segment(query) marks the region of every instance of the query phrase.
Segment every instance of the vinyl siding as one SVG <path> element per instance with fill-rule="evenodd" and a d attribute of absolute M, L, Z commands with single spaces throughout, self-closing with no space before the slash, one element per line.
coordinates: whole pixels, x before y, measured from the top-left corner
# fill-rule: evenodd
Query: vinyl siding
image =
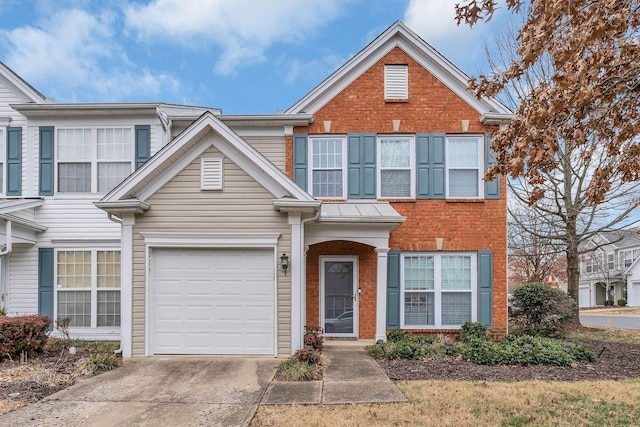
<path fill-rule="evenodd" d="M 273 196 L 228 159 L 224 159 L 224 191 L 200 191 L 200 158 L 198 158 L 169 182 L 159 191 L 147 200 L 151 207 L 145 215 L 139 215 L 134 226 L 133 297 L 133 356 L 143 356 L 145 351 L 146 315 L 145 311 L 146 301 L 145 287 L 146 279 L 144 240 L 140 233 L 152 232 L 203 233 L 230 233 L 273 232 L 281 234 L 277 249 L 278 253 L 290 253 L 290 227 L 287 222 L 287 216 L 276 211 L 272 203 Z M 279 274 L 277 289 L 277 354 L 290 354 L 290 277 Z M 213 147 L 200 157 L 211 157 L 222 156 Z"/>
<path fill-rule="evenodd" d="M 278 137 L 265 137 L 245 136 L 244 139 L 248 142 L 262 154 L 271 162 L 282 171 L 285 171 L 285 154 L 286 142 L 284 136 Z"/>
<path fill-rule="evenodd" d="M 38 248 L 33 246 L 14 246 L 13 250 L 9 256 L 8 271 L 8 300 L 7 304 L 8 312 L 13 315 L 19 315 L 34 314 L 38 312 Z"/>

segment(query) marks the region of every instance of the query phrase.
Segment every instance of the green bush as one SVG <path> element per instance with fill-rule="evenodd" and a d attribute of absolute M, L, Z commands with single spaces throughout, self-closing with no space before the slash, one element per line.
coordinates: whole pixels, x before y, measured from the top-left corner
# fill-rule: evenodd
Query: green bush
<path fill-rule="evenodd" d="M 23 350 L 27 353 L 37 352 L 41 352 L 46 344 L 48 339 L 47 331 L 50 324 L 50 319 L 45 316 L 32 315 L 28 316 L 20 316 L 16 317 L 0 316 L 0 358 L 7 356 L 12 357 L 19 356 Z"/>
<path fill-rule="evenodd" d="M 373 344 L 375 345 L 370 345 L 365 348 L 365 351 L 368 356 L 371 357 L 376 360 L 383 359 L 385 358 L 385 354 L 384 349 L 382 344 Z"/>
<path fill-rule="evenodd" d="M 424 358 L 427 354 L 423 344 L 416 340 L 404 340 L 402 341 L 388 343 L 385 347 L 385 352 L 387 359 L 411 359 L 415 360 Z"/>
<path fill-rule="evenodd" d="M 118 367 L 118 360 L 116 356 L 112 354 L 103 353 L 99 353 L 88 357 L 81 362 L 81 367 L 87 371 L 89 375 L 93 376 L 98 374 L 104 372 L 114 369 Z"/>
<path fill-rule="evenodd" d="M 510 318 L 510 329 L 513 333 L 519 334 L 548 337 L 558 337 L 562 335 L 566 326 L 576 318 L 577 310 L 574 300 L 561 290 L 542 283 L 530 283 L 517 288 L 513 293 L 512 302 L 513 306 Z"/>
<path fill-rule="evenodd" d="M 391 342 L 392 343 L 401 341 L 405 339 L 406 339 L 407 335 L 411 335 L 409 333 L 405 333 L 405 331 L 401 329 L 396 329 L 389 331 L 387 334 L 387 342 Z"/>
<path fill-rule="evenodd" d="M 612 300 L 605 300 L 603 303 L 604 306 L 612 306 L 614 305 L 614 301 Z"/>
<path fill-rule="evenodd" d="M 488 339 L 487 332 L 487 327 L 485 324 L 478 322 L 465 322 L 461 328 L 461 332 L 459 337 L 462 342 L 466 343 L 471 341 L 475 339 Z"/>
<path fill-rule="evenodd" d="M 623 307 L 627 305 L 627 300 L 625 299 L 618 299 L 617 304 L 618 306 Z"/>

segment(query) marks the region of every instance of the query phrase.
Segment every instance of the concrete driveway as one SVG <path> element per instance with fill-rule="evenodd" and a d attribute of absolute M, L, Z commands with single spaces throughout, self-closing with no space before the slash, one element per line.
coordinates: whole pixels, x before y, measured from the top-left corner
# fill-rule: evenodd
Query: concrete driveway
<path fill-rule="evenodd" d="M 266 389 L 273 377 L 279 360 L 271 358 L 219 357 L 154 357 L 126 361 L 125 366 L 86 380 L 40 401 L 0 417 L 0 425 L 23 426 L 238 426 L 248 425 Z"/>

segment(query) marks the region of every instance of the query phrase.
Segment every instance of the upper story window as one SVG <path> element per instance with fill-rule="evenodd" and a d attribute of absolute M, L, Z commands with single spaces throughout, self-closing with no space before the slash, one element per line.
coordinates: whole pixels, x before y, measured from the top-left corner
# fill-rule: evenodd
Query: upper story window
<path fill-rule="evenodd" d="M 626 268 L 630 267 L 633 263 L 640 255 L 640 250 L 625 250 L 620 252 L 620 267 L 622 268 Z"/>
<path fill-rule="evenodd" d="M 4 129 L 0 128 L 0 193 L 4 194 L 4 184 L 5 162 L 6 148 L 5 142 L 6 142 L 5 138 Z"/>
<path fill-rule="evenodd" d="M 314 138 L 310 138 L 311 149 L 310 151 L 311 159 L 310 178 L 312 196 L 320 198 L 331 198 L 336 199 L 345 198 L 346 180 L 345 167 L 346 157 L 346 138 L 341 137 L 321 138 L 320 137 Z"/>
<path fill-rule="evenodd" d="M 407 136 L 382 136 L 378 138 L 378 195 L 382 198 L 410 198 L 415 197 L 415 151 L 414 138 Z"/>
<path fill-rule="evenodd" d="M 133 154 L 132 128 L 77 128 L 75 129 L 58 129 L 56 144 L 57 174 L 57 190 L 61 193 L 75 193 L 108 192 L 125 179 L 132 172 Z"/>
<path fill-rule="evenodd" d="M 447 153 L 446 157 L 447 179 L 448 184 L 446 189 L 448 198 L 478 198 L 483 196 L 483 185 L 482 175 L 484 168 L 484 158 L 483 154 L 484 148 L 481 137 L 456 136 L 447 138 Z"/>
<path fill-rule="evenodd" d="M 394 99 L 403 100 L 408 99 L 408 65 L 404 64 L 387 64 L 384 68 L 384 99 Z"/>
<path fill-rule="evenodd" d="M 607 264 L 608 270 L 612 270 L 615 269 L 615 257 L 613 253 L 607 255 Z"/>
<path fill-rule="evenodd" d="M 601 270 L 601 254 L 595 253 L 593 253 L 588 255 L 585 259 L 585 272 L 588 273 L 593 273 L 597 272 Z"/>

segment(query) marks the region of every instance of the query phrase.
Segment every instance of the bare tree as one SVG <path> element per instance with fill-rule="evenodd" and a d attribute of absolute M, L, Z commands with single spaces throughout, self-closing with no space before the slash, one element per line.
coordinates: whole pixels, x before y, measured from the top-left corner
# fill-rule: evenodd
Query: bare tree
<path fill-rule="evenodd" d="M 638 204 L 640 185 L 635 182 L 626 182 L 624 172 L 617 166 L 626 159 L 626 154 L 613 152 L 597 142 L 598 134 L 595 130 L 586 135 L 590 143 L 586 146 L 575 142 L 566 132 L 557 130 L 552 148 L 541 148 L 548 160 L 544 167 L 537 167 L 534 178 L 525 174 L 514 174 L 508 181 L 510 199 L 509 206 L 511 254 L 524 254 L 539 264 L 531 273 L 538 276 L 544 271 L 542 262 L 546 259 L 550 263 L 561 251 L 566 262 L 566 275 L 569 295 L 578 303 L 579 295 L 580 255 L 590 250 L 583 244 L 597 233 L 614 230 L 634 223 L 630 216 Z M 535 64 L 525 69 L 520 77 L 507 82 L 500 93 L 500 98 L 516 112 L 526 100 L 539 86 L 551 84 L 559 75 L 550 56 L 542 54 Z M 487 49 L 490 66 L 496 70 L 507 68 L 518 56 L 517 31 L 511 26 L 498 38 L 492 51 Z M 598 198 L 591 197 L 594 185 L 599 188 Z M 594 182 L 605 179 L 609 186 L 602 186 Z"/>

